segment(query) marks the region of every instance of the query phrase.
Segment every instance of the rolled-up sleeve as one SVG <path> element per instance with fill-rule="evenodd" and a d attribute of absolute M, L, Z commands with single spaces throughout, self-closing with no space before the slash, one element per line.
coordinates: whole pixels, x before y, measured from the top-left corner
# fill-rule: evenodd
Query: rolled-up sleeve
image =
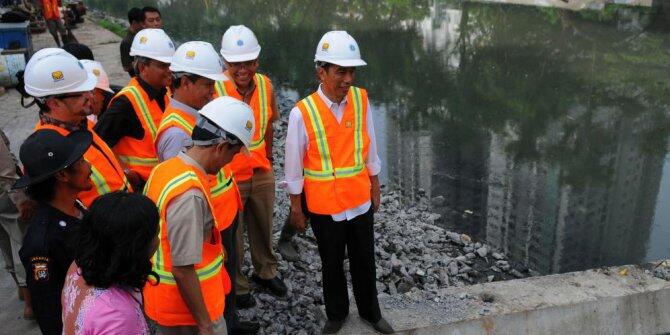
<path fill-rule="evenodd" d="M 366 127 L 367 132 L 370 142 L 368 152 L 366 159 L 366 166 L 368 171 L 368 175 L 373 176 L 378 175 L 381 171 L 381 161 L 378 155 L 377 145 L 374 127 L 373 116 L 373 111 L 368 100 L 367 108 Z"/>
<path fill-rule="evenodd" d="M 285 146 L 285 180 L 287 185 L 288 193 L 296 195 L 302 193 L 304 181 L 303 174 L 303 158 L 308 146 L 307 136 L 300 110 L 295 106 L 290 113 Z"/>

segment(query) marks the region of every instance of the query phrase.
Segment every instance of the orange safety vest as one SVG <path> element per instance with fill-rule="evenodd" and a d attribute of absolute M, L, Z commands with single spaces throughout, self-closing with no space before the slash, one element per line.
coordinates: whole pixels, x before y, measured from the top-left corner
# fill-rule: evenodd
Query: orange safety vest
<path fill-rule="evenodd" d="M 238 212 L 243 207 L 240 194 L 231 169 L 230 164 L 228 164 L 218 172 L 216 176 L 208 176 L 210 180 L 211 196 L 215 215 L 217 219 L 218 227 L 220 231 L 227 229 L 232 223 Z M 196 118 L 190 114 L 172 106 L 168 106 L 158 129 L 156 140 L 167 128 L 176 127 L 183 130 L 186 134 L 191 135 L 196 122 Z"/>
<path fill-rule="evenodd" d="M 361 205 L 371 199 L 370 191 L 371 185 L 365 162 L 369 147 L 370 140 L 367 133 L 367 108 L 368 102 L 366 90 L 351 86 L 347 96 L 347 102 L 341 122 L 339 123 L 329 108 L 323 101 L 316 92 L 298 102 L 297 106 L 302 114 L 309 143 L 308 148 L 303 158 L 304 190 L 309 211 L 317 214 L 332 215 Z"/>
<path fill-rule="evenodd" d="M 143 291 L 145 312 L 151 319 L 164 326 L 196 325 L 196 323 L 181 295 L 172 271 L 170 247 L 168 236 L 167 209 L 170 202 L 176 197 L 193 188 L 199 189 L 205 196 L 210 208 L 212 208 L 209 187 L 207 183 L 207 178 L 203 172 L 187 164 L 178 157 L 174 157 L 156 166 L 151 174 L 144 190 L 145 194 L 156 203 L 160 214 L 159 247 L 152 257 L 152 270 L 158 274 L 160 282 L 151 281 L 146 284 Z M 217 320 L 222 316 L 225 305 L 225 294 L 229 292 L 231 287 L 230 279 L 223 265 L 223 248 L 221 242 L 221 234 L 216 228 L 216 217 L 214 217 L 215 225 L 211 232 L 215 243 L 203 242 L 202 259 L 195 267 L 207 311 L 211 320 Z"/>
<path fill-rule="evenodd" d="M 60 12 L 57 0 L 43 0 L 43 15 L 46 21 L 47 20 L 52 20 L 59 19 L 60 17 Z"/>
<path fill-rule="evenodd" d="M 158 160 L 154 144 L 157 133 L 157 129 L 162 117 L 163 113 L 156 100 L 151 100 L 139 83 L 136 78 L 132 78 L 127 86 L 122 89 L 112 100 L 124 95 L 130 102 L 141 124 L 144 131 L 144 135 L 142 139 L 138 140 L 129 136 L 124 137 L 112 148 L 122 162 L 123 162 L 131 169 L 137 172 L 146 181 L 152 169 L 158 162 Z M 169 99 L 166 94 L 165 98 L 165 106 L 169 104 Z"/>
<path fill-rule="evenodd" d="M 268 126 L 273 115 L 272 108 L 272 98 L 273 94 L 272 85 L 268 77 L 264 75 L 256 73 L 254 77 L 254 82 L 256 86 L 249 103 L 254 113 L 255 123 L 255 131 L 253 135 L 251 145 L 249 149 L 251 156 L 247 156 L 243 154 L 236 154 L 230 164 L 237 181 L 242 181 L 250 179 L 253 174 L 253 169 L 258 168 L 268 171 L 273 168 L 269 160 L 266 151 L 265 134 Z M 233 80 L 226 80 L 224 81 L 217 81 L 215 85 L 215 97 L 226 96 L 230 96 L 243 102 L 243 98 L 239 93 Z"/>
<path fill-rule="evenodd" d="M 116 191 L 125 191 L 132 192 L 132 188 L 126 177 L 121 165 L 112 151 L 107 145 L 93 130 L 93 123 L 87 119 L 87 129 L 93 136 L 92 144 L 84 155 L 84 159 L 90 163 L 92 173 L 90 178 L 94 187 L 90 190 L 79 193 L 79 198 L 86 207 L 89 207 L 96 198 L 102 195 Z M 35 130 L 46 129 L 51 129 L 55 130 L 65 137 L 71 132 L 63 128 L 49 124 L 42 124 L 38 122 L 35 127 Z"/>

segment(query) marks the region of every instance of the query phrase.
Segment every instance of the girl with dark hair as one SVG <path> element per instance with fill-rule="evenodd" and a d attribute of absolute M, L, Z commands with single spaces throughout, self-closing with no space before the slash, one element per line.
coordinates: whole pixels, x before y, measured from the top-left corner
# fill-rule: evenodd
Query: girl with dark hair
<path fill-rule="evenodd" d="M 148 329 L 142 310 L 142 289 L 150 276 L 158 280 L 157 274 L 152 271 L 150 259 L 158 247 L 159 214 L 154 203 L 146 197 L 140 194 L 115 192 L 104 195 L 94 201 L 80 228 L 76 249 L 75 260 L 68 271 L 62 295 L 64 334 L 148 334 Z"/>

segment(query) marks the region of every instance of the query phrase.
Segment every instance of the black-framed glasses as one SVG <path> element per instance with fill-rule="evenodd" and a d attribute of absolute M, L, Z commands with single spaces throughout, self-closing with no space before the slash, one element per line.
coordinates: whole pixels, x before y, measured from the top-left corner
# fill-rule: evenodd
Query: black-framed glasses
<path fill-rule="evenodd" d="M 232 68 L 238 68 L 243 67 L 248 68 L 253 66 L 258 61 L 256 60 L 248 60 L 250 61 L 236 62 L 227 62 L 228 65 Z"/>
<path fill-rule="evenodd" d="M 73 93 L 57 95 L 53 96 L 54 98 L 59 99 L 77 98 L 78 98 L 84 95 L 89 92 L 80 92 L 76 93 Z"/>

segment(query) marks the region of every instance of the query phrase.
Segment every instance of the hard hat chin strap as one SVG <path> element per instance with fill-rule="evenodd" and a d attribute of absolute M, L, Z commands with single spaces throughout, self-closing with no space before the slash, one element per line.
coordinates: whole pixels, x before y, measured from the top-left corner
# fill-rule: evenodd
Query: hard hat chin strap
<path fill-rule="evenodd" d="M 222 129 L 217 126 L 205 117 L 202 116 L 197 119 L 196 126 L 216 136 L 216 138 L 205 140 L 191 140 L 193 145 L 202 146 L 207 146 L 219 144 L 224 142 L 228 142 L 232 145 L 239 145 L 242 143 L 238 138 Z"/>

